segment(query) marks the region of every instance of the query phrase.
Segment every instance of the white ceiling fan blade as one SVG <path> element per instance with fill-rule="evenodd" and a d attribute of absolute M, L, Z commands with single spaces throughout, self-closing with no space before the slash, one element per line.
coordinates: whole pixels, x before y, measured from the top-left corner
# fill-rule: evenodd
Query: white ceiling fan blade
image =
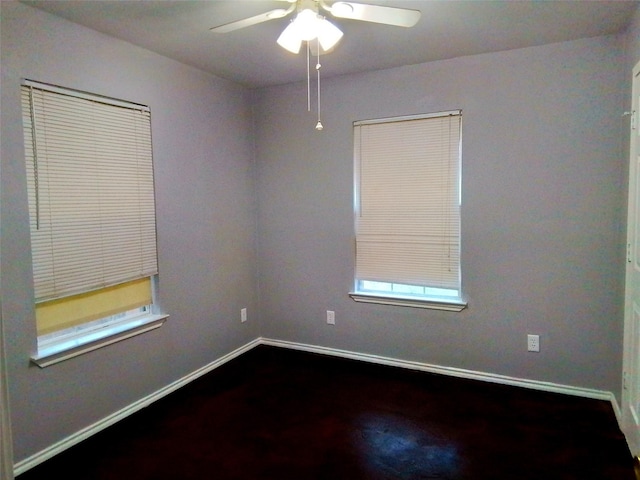
<path fill-rule="evenodd" d="M 295 3 L 294 3 L 287 9 L 277 9 L 247 18 L 210 28 L 210 31 L 217 33 L 227 33 L 239 29 L 251 26 L 270 20 L 284 17 L 290 13 L 295 9 Z"/>
<path fill-rule="evenodd" d="M 365 21 L 396 26 L 411 27 L 417 23 L 422 13 L 417 10 L 383 6 L 364 4 L 349 2 L 336 2 L 329 6 L 322 2 L 322 6 L 330 12 L 334 17 Z"/>

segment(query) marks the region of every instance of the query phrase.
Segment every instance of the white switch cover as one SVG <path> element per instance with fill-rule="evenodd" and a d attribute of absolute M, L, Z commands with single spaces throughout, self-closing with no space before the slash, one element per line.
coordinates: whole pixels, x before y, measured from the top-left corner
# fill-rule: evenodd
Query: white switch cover
<path fill-rule="evenodd" d="M 241 322 L 243 323 L 247 321 L 247 310 L 246 308 L 242 308 L 241 311 Z"/>
<path fill-rule="evenodd" d="M 335 312 L 333 311 L 327 310 L 326 315 L 327 313 L 327 324 L 334 325 L 335 325 Z"/>

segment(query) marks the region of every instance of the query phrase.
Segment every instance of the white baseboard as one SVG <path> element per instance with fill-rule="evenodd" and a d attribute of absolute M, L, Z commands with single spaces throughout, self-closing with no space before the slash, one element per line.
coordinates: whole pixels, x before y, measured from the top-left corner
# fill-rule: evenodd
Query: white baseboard
<path fill-rule="evenodd" d="M 145 397 L 91 425 L 14 465 L 14 474 L 18 475 L 34 467 L 147 406 L 259 345 L 267 345 L 333 356 L 379 364 L 481 381 L 596 399 L 610 401 L 620 424 L 621 418 L 621 411 L 615 396 L 611 392 L 519 378 L 495 374 L 404 360 L 388 357 L 281 340 L 259 337 L 252 341 Z"/>
<path fill-rule="evenodd" d="M 252 349 L 261 343 L 259 338 L 250 342 L 166 386 L 89 426 L 14 465 L 14 474 L 18 475 L 28 470 L 110 426 L 162 398 L 233 359 Z"/>
<path fill-rule="evenodd" d="M 600 400 L 610 401 L 619 423 L 621 416 L 621 411 L 615 396 L 612 392 L 553 383 L 519 378 L 496 374 L 430 364 L 350 351 L 300 343 L 266 338 L 260 338 L 261 344 L 298 350 L 334 356 L 379 364 L 410 369 L 468 379 L 471 379 L 500 384 L 527 388 L 537 390 L 583 397 Z"/>

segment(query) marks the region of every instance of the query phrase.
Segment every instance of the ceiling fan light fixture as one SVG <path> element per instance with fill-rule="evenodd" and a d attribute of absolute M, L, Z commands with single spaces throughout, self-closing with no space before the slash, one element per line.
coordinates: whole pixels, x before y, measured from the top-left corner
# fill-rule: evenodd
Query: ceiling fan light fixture
<path fill-rule="evenodd" d="M 301 39 L 305 41 L 309 41 L 317 37 L 319 27 L 322 17 L 310 9 L 304 9 L 297 15 L 293 22 L 297 28 Z"/>
<path fill-rule="evenodd" d="M 323 50 L 327 51 L 334 47 L 343 35 L 343 32 L 336 26 L 317 13 L 310 9 L 304 9 L 298 13 L 294 20 L 292 20 L 276 41 L 282 47 L 295 54 L 299 53 L 303 41 L 310 41 L 317 38 Z"/>
<path fill-rule="evenodd" d="M 324 18 L 317 23 L 317 37 L 320 44 L 323 50 L 327 51 L 334 47 L 339 41 L 343 37 L 343 32 L 335 25 Z"/>
<path fill-rule="evenodd" d="M 302 43 L 297 27 L 292 21 L 285 29 L 277 39 L 277 43 L 283 48 L 295 54 L 299 53 Z"/>

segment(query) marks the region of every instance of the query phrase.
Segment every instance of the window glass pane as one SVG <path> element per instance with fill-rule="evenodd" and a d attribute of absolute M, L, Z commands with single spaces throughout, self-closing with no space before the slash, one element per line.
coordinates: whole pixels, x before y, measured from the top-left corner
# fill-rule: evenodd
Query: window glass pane
<path fill-rule="evenodd" d="M 360 292 L 365 292 L 387 294 L 394 294 L 416 296 L 441 297 L 459 297 L 459 290 L 453 289 L 432 288 L 428 287 L 412 285 L 392 283 L 364 281 L 359 281 L 357 290 Z"/>

